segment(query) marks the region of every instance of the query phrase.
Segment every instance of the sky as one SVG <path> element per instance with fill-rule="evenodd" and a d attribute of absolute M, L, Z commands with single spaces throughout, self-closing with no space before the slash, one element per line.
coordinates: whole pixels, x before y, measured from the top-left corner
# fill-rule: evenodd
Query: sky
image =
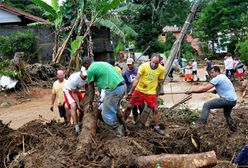
<path fill-rule="evenodd" d="M 51 5 L 51 0 L 42 0 L 44 1 L 50 5 Z M 61 4 L 63 0 L 59 0 L 59 4 Z"/>

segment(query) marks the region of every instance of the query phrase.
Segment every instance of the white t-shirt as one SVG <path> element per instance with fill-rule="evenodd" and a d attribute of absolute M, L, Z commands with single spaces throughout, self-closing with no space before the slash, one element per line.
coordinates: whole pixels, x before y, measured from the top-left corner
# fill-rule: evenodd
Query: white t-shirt
<path fill-rule="evenodd" d="M 236 69 L 236 67 L 239 61 L 237 60 L 233 60 L 233 69 Z"/>
<path fill-rule="evenodd" d="M 192 64 L 192 71 L 197 71 L 197 62 L 195 60 Z"/>
<path fill-rule="evenodd" d="M 102 110 L 103 108 L 103 101 L 106 94 L 106 90 L 102 89 L 100 95 L 99 94 L 98 105 L 98 110 Z"/>
<path fill-rule="evenodd" d="M 233 69 L 233 59 L 229 57 L 230 58 L 228 58 L 224 61 L 225 65 L 225 69 L 229 70 L 232 69 Z"/>
<path fill-rule="evenodd" d="M 73 88 L 73 90 L 82 88 L 86 83 L 87 82 L 80 77 L 80 72 L 76 72 L 76 73 L 71 74 L 66 83 L 64 87 L 64 91 L 68 90 L 72 90 Z"/>
<path fill-rule="evenodd" d="M 190 66 L 186 66 L 185 70 L 185 74 L 192 74 L 192 68 Z"/>

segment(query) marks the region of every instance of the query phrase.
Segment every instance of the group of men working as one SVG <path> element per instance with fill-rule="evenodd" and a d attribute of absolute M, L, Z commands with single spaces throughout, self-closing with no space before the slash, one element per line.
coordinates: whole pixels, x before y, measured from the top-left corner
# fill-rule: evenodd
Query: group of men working
<path fill-rule="evenodd" d="M 102 102 L 101 115 L 102 120 L 113 129 L 117 137 L 121 137 L 123 134 L 123 126 L 125 126 L 125 121 L 133 110 L 134 120 L 137 121 L 138 117 L 138 108 L 143 106 L 144 102 L 146 102 L 148 108 L 151 108 L 153 113 L 154 131 L 164 136 L 164 131 L 159 128 L 160 117 L 157 100 L 158 96 L 157 90 L 158 84 L 164 80 L 165 68 L 160 64 L 161 58 L 159 54 L 154 54 L 149 62 L 141 64 L 137 69 L 132 58 L 127 58 L 127 64 L 128 68 L 124 73 L 118 72 L 116 67 L 106 62 L 97 62 L 88 57 L 83 57 L 81 71 L 72 74 L 66 82 L 63 71 L 57 71 L 58 80 L 53 84 L 53 94 L 51 104 L 53 108 L 55 97 L 58 96 L 58 105 L 60 113 L 65 119 L 66 122 L 70 122 L 70 115 L 72 117 L 76 133 L 80 133 L 80 125 L 83 115 L 82 107 L 79 106 L 79 103 L 83 98 L 82 94 L 79 89 L 84 87 L 89 94 L 90 100 L 88 107 L 89 111 L 93 111 L 93 102 L 95 94 L 95 84 L 98 89 L 104 91 L 104 97 L 100 101 Z M 216 89 L 216 93 L 221 97 L 204 103 L 200 118 L 201 124 L 206 124 L 211 109 L 222 108 L 224 109 L 224 115 L 231 131 L 236 131 L 237 127 L 235 122 L 231 115 L 232 108 L 236 105 L 237 97 L 233 86 L 229 79 L 225 75 L 221 74 L 219 67 L 215 66 L 210 69 L 211 76 L 214 77 L 203 87 L 190 90 L 185 92 L 185 94 L 200 93 L 205 92 L 215 87 Z M 120 110 L 120 103 L 124 96 L 130 98 L 127 108 L 122 114 Z"/>

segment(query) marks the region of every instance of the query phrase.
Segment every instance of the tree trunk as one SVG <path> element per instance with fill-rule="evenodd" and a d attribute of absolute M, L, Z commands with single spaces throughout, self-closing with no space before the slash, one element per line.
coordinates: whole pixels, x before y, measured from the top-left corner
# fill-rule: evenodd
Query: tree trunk
<path fill-rule="evenodd" d="M 90 152 L 86 150 L 90 150 L 90 147 L 96 136 L 97 120 L 98 109 L 97 106 L 94 105 L 93 111 L 88 112 L 87 106 L 89 103 L 89 97 L 87 93 L 84 98 L 80 103 L 80 106 L 83 107 L 84 110 L 83 125 L 80 135 L 78 137 L 79 140 L 77 148 L 81 151 Z"/>
<path fill-rule="evenodd" d="M 141 156 L 136 159 L 136 164 L 138 167 L 142 167 L 155 168 L 158 163 L 159 163 L 161 167 L 172 168 L 197 168 L 209 166 L 213 166 L 217 164 L 217 160 L 216 155 L 214 151 L 210 151 L 210 152 L 201 153 L 193 154 L 165 154 L 157 155 L 145 156 Z"/>
<path fill-rule="evenodd" d="M 74 23 L 73 27 L 72 28 L 69 33 L 69 34 L 64 42 L 61 47 L 59 47 L 55 56 L 54 57 L 53 62 L 59 63 L 62 55 L 67 46 L 68 43 L 71 38 L 72 35 L 80 20 L 80 17 L 78 17 Z"/>

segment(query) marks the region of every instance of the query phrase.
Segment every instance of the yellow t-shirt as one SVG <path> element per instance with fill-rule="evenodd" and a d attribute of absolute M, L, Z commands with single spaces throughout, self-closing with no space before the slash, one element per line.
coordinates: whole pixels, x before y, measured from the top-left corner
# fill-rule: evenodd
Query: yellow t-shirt
<path fill-rule="evenodd" d="M 122 71 L 118 66 L 114 66 L 117 72 L 122 76 Z"/>
<path fill-rule="evenodd" d="M 138 70 L 138 74 L 140 75 L 140 79 L 138 85 L 137 85 L 135 90 L 137 90 L 145 94 L 156 94 L 156 90 L 158 83 L 159 80 L 163 80 L 164 79 L 165 69 L 162 65 L 159 64 L 158 68 L 154 70 L 150 68 L 150 62 L 148 62 L 141 65 Z"/>
<path fill-rule="evenodd" d="M 67 80 L 65 78 L 64 81 L 62 83 L 58 80 L 53 83 L 52 92 L 52 94 L 56 94 L 56 97 L 58 105 L 62 105 L 65 101 L 63 92 L 63 88 Z"/>

